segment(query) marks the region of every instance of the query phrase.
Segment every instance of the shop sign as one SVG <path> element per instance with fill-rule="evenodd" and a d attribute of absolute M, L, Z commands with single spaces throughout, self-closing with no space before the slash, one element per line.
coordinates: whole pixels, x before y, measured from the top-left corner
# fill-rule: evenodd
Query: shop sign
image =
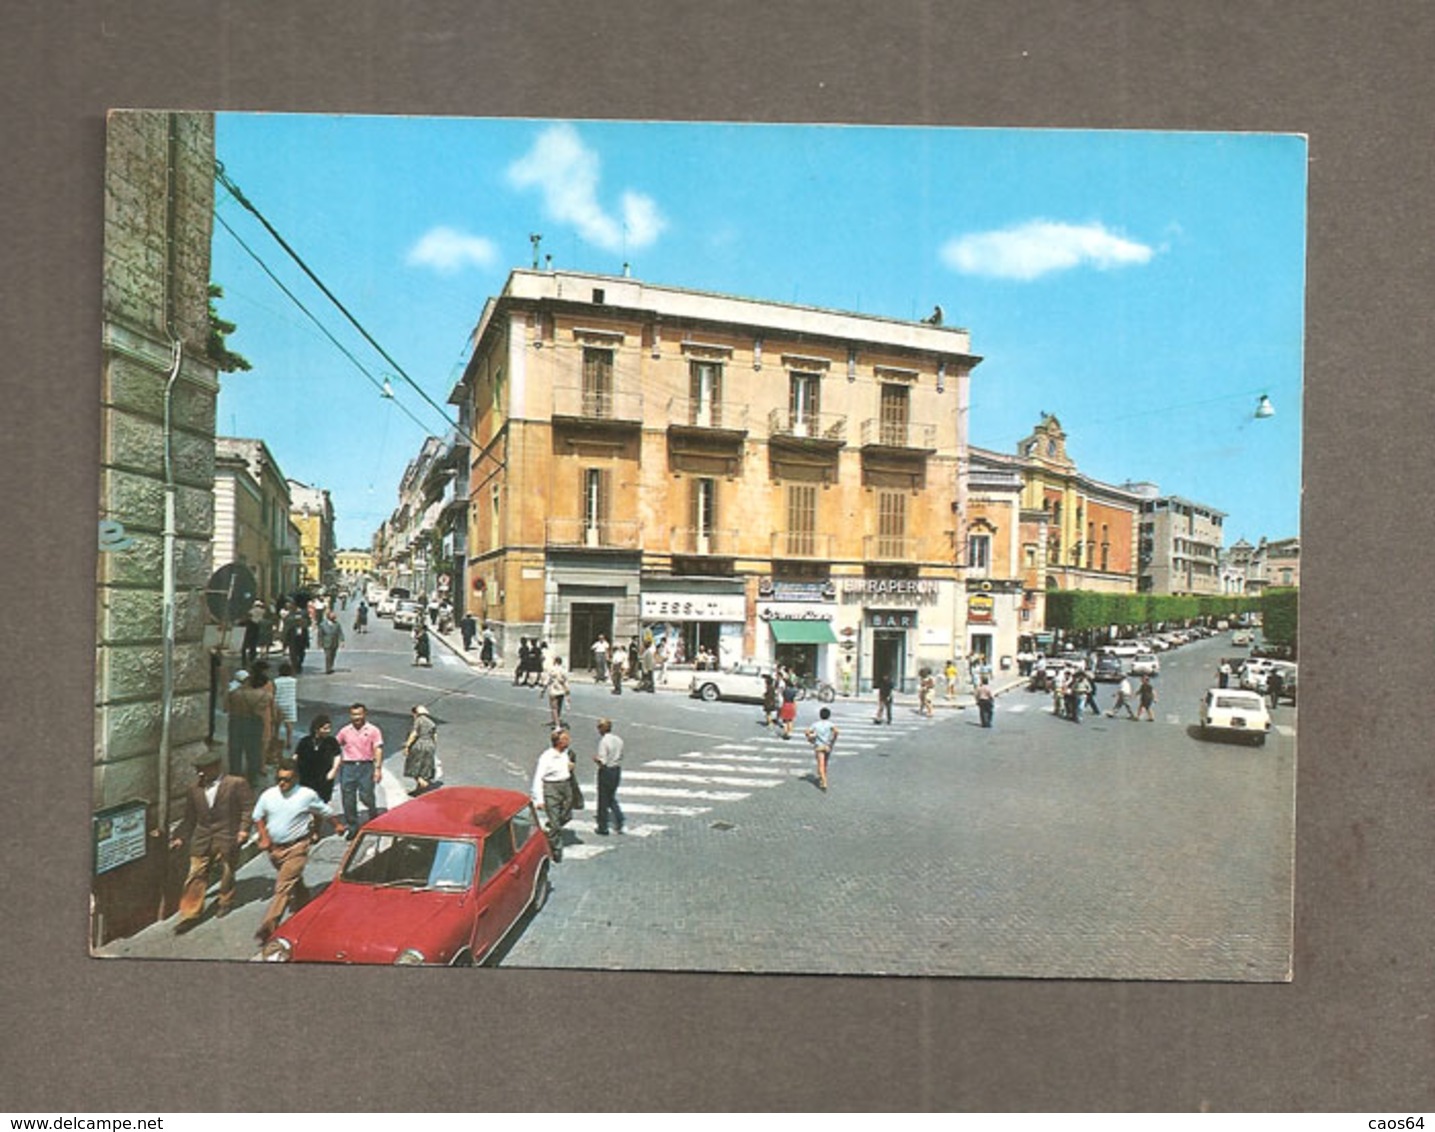
<path fill-rule="evenodd" d="M 918 614 L 916 610 L 888 610 L 868 609 L 866 613 L 868 626 L 877 629 L 898 629 L 903 630 L 917 628 Z"/>
<path fill-rule="evenodd" d="M 842 582 L 841 600 L 847 604 L 864 603 L 871 599 L 915 605 L 934 604 L 938 602 L 940 582 L 936 579 L 868 578 L 845 578 Z"/>
<path fill-rule="evenodd" d="M 980 593 L 970 595 L 968 599 L 968 611 L 967 618 L 968 622 L 976 622 L 989 623 L 993 620 L 994 606 L 994 599 L 990 594 Z"/>
<path fill-rule="evenodd" d="M 104 873 L 128 863 L 143 859 L 146 852 L 146 806 L 144 802 L 134 802 L 111 807 L 94 814 L 92 818 L 95 874 Z"/>
<path fill-rule="evenodd" d="M 775 603 L 767 603 L 759 606 L 758 617 L 762 622 L 783 621 L 822 621 L 831 622 L 834 618 L 834 612 L 830 609 L 799 605 L 783 605 Z"/>
<path fill-rule="evenodd" d="M 640 595 L 641 620 L 646 621 L 743 622 L 746 617 L 746 600 L 743 594 L 693 595 L 656 593 Z"/>
<path fill-rule="evenodd" d="M 818 582 L 800 582 L 775 580 L 769 577 L 761 577 L 759 581 L 759 596 L 764 599 L 787 601 L 823 602 L 835 600 L 836 595 L 835 585 L 832 581 Z"/>

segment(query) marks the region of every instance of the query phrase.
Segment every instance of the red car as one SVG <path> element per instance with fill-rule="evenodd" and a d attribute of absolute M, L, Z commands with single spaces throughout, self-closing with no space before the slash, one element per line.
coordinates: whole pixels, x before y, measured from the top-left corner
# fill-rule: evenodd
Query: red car
<path fill-rule="evenodd" d="M 550 849 L 529 798 L 518 791 L 452 786 L 433 790 L 368 822 L 350 847 L 336 877 L 323 893 L 279 927 L 260 953 L 265 961 L 464 966 L 482 963 L 520 920 L 543 906 L 549 893 Z"/>

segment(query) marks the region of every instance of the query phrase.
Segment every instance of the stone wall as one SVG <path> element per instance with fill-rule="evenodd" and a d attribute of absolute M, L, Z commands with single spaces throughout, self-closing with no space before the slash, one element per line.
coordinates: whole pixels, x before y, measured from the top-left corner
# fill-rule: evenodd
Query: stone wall
<path fill-rule="evenodd" d="M 94 809 L 143 799 L 156 826 L 168 808 L 161 796 L 161 735 L 163 719 L 165 466 L 165 392 L 172 361 L 171 330 L 184 347 L 170 403 L 170 446 L 175 486 L 175 602 L 174 694 L 170 706 L 169 797 L 179 798 L 192 778 L 188 759 L 204 745 L 208 729 L 209 661 L 203 640 L 205 584 L 212 570 L 213 494 L 217 374 L 205 356 L 213 190 L 214 126 L 211 114 L 144 112 L 113 112 L 108 120 L 106 161 L 100 519 L 123 524 L 126 542 L 99 554 Z M 155 827 L 148 859 L 102 875 L 96 880 L 97 941 L 135 928 L 158 913 L 166 886 L 164 831 Z"/>

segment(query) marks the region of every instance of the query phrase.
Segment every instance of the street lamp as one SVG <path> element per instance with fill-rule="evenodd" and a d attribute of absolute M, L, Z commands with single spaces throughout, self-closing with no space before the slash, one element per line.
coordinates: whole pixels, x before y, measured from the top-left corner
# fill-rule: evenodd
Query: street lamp
<path fill-rule="evenodd" d="M 1259 399 L 1254 414 L 1255 419 L 1266 419 L 1275 415 L 1275 409 L 1267 394 L 1262 394 Z"/>

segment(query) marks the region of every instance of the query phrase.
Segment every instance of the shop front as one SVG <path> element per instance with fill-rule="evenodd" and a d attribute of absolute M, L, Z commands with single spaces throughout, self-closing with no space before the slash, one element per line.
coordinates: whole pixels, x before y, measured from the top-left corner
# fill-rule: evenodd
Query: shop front
<path fill-rule="evenodd" d="M 1024 596 L 1019 580 L 982 579 L 969 581 L 967 585 L 965 617 L 967 629 L 966 652 L 973 669 L 997 676 L 1017 671 L 1016 655 L 1020 650 L 1023 627 Z"/>
<path fill-rule="evenodd" d="M 888 676 L 897 692 L 914 692 L 923 666 L 938 672 L 952 655 L 953 585 L 949 580 L 905 577 L 851 577 L 843 580 L 840 594 L 845 623 L 855 622 L 856 632 L 841 630 L 853 641 L 856 663 L 856 680 L 858 691 L 870 691 L 879 677 Z"/>
<path fill-rule="evenodd" d="M 697 664 L 700 658 L 714 667 L 726 669 L 741 660 L 746 616 L 746 601 L 741 582 L 720 582 L 706 589 L 696 589 L 691 581 L 684 582 L 682 589 L 667 590 L 662 582 L 645 580 L 640 605 L 644 635 L 650 634 L 660 647 L 668 647 L 674 663 Z"/>
<path fill-rule="evenodd" d="M 800 676 L 836 683 L 838 638 L 833 628 L 837 609 L 835 588 L 831 582 L 792 582 L 764 579 L 760 585 L 756 612 L 759 625 L 757 639 L 758 659 L 765 663 L 785 666 Z"/>

